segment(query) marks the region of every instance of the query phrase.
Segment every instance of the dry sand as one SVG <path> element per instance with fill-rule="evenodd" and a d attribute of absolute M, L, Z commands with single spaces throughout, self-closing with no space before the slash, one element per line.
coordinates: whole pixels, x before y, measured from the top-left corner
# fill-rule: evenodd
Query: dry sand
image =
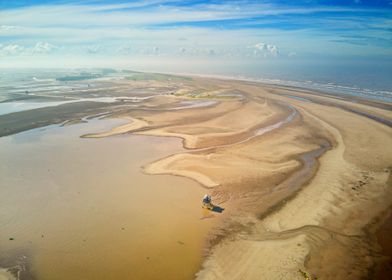
<path fill-rule="evenodd" d="M 202 184 L 213 196 L 214 201 L 226 208 L 224 221 L 210 232 L 207 244 L 208 253 L 196 279 L 375 279 L 376 275 L 382 275 L 382 265 L 389 258 L 378 237 L 385 222 L 385 218 L 392 208 L 392 188 L 391 184 L 392 156 L 391 142 L 392 138 L 392 112 L 390 104 L 353 99 L 338 98 L 309 91 L 244 82 L 203 78 L 195 78 L 190 81 L 182 81 L 184 89 L 175 91 L 175 96 L 158 98 L 142 108 L 122 112 L 113 116 L 128 117 L 132 122 L 104 132 L 94 133 L 83 136 L 97 138 L 129 133 L 148 135 L 178 137 L 183 139 L 183 146 L 189 150 L 171 155 L 145 165 L 143 170 L 150 174 L 170 174 L 190 178 Z M 172 101 L 194 99 L 195 87 L 199 93 L 198 98 L 218 101 L 214 106 L 176 110 L 169 110 Z M 241 93 L 230 98 L 222 98 L 221 93 L 230 92 Z"/>
<path fill-rule="evenodd" d="M 224 101 L 212 108 L 197 109 L 159 114 L 136 113 L 132 116 L 148 122 L 148 126 L 143 128 L 142 134 L 181 137 L 190 152 L 172 155 L 147 165 L 145 171 L 152 174 L 172 174 L 192 178 L 210 189 L 217 202 L 224 202 L 230 217 L 211 235 L 210 242 L 211 250 L 196 278 L 203 279 L 355 279 L 374 276 L 379 264 L 385 260 L 374 233 L 378 227 L 375 222 L 392 204 L 391 176 L 392 154 L 390 147 L 392 136 L 391 126 L 392 114 L 388 104 L 371 104 L 355 100 L 356 102 L 290 89 L 263 86 L 251 83 L 200 79 L 199 84 L 216 84 L 244 92 L 244 99 Z M 293 119 L 280 125 L 275 125 L 289 116 L 292 108 L 297 112 Z M 263 127 L 273 127 L 261 136 L 254 132 Z M 299 176 L 295 177 L 311 160 L 315 163 Z M 308 99 L 302 100 L 291 98 L 287 94 Z M 326 151 L 322 156 L 316 151 Z"/>

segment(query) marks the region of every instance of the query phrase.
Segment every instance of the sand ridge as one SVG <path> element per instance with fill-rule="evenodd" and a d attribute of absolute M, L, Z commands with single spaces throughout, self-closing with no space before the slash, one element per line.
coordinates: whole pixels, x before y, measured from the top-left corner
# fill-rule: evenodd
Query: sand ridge
<path fill-rule="evenodd" d="M 115 127 L 108 131 L 99 133 L 95 133 L 85 134 L 80 137 L 85 138 L 100 138 L 123 134 L 145 127 L 148 125 L 145 121 L 128 117 L 129 120 L 130 118 L 130 122 L 126 124 L 116 127 Z"/>
<path fill-rule="evenodd" d="M 367 119 L 357 118 L 351 114 L 328 107 L 324 111 L 317 105 L 302 106 L 302 114 L 312 118 L 333 137 L 334 148 L 321 157 L 319 169 L 312 181 L 282 207 L 261 220 L 252 220 L 254 233 L 244 236 L 239 236 L 234 240 L 220 243 L 214 249 L 204 265 L 204 269 L 198 275 L 198 279 L 256 279 L 262 275 L 267 279 L 303 279 L 303 270 L 309 277 L 327 279 L 357 279 L 369 273 L 377 263 L 378 255 L 374 239 L 369 242 L 369 237 L 365 231 L 367 225 L 391 204 L 392 193 L 387 184 L 389 174 L 385 169 L 392 160 L 392 155 L 383 148 L 391 138 L 391 129 Z M 372 123 L 371 127 L 361 124 L 365 129 L 359 133 L 354 124 L 350 129 L 350 124 L 343 122 L 352 122 L 351 117 L 358 122 Z M 366 152 L 369 156 L 357 155 L 361 151 L 356 142 L 366 141 Z M 253 262 L 249 261 L 251 257 L 241 250 L 243 246 L 253 251 L 260 248 L 252 257 Z M 333 123 L 339 123 L 339 128 L 335 127 L 323 120 L 331 121 L 331 116 L 336 119 Z M 287 243 L 284 247 L 275 242 L 276 238 L 284 239 Z M 358 139 L 351 139 L 351 134 L 361 134 Z M 302 243 L 292 237 L 304 237 Z M 296 264 L 290 267 L 288 259 Z M 245 265 L 241 259 L 249 260 Z M 346 146 L 347 137 L 349 141 L 349 147 Z M 278 264 L 279 269 L 271 269 Z M 292 248 L 301 248 L 301 252 Z M 369 138 L 373 138 L 370 146 Z M 236 262 L 229 262 L 235 258 Z"/>
<path fill-rule="evenodd" d="M 190 178 L 211 189 L 212 194 L 223 202 L 231 215 L 215 234 L 217 239 L 220 232 L 233 232 L 219 236 L 220 242 L 210 244 L 215 244 L 197 277 L 199 279 L 260 279 L 303 279 L 304 275 L 326 279 L 356 279 L 368 274 L 377 263 L 376 241 L 370 238 L 366 228 L 372 220 L 390 206 L 392 194 L 386 184 L 390 173 L 385 171 L 392 160 L 392 152 L 384 149 L 392 138 L 391 128 L 387 126 L 392 114 L 385 108 L 375 108 L 363 103 L 353 103 L 346 100 L 289 89 L 263 86 L 253 83 L 229 81 L 217 81 L 213 79 L 195 79 L 204 88 L 214 88 L 200 97 L 205 97 L 220 91 L 215 88 L 221 86 L 242 92 L 244 97 L 240 100 L 219 100 L 219 104 L 211 108 L 194 109 L 181 112 L 168 110 L 160 113 L 137 112 L 133 115 L 136 125 L 126 125 L 94 136 L 102 137 L 134 131 L 139 134 L 182 138 L 184 147 L 189 151 L 167 156 L 143 167 L 145 172 L 151 174 L 171 174 Z M 177 98 L 188 91 L 177 91 Z M 364 212 L 363 207 L 372 209 Z M 303 99 L 295 99 L 291 96 L 297 96 Z"/>
<path fill-rule="evenodd" d="M 370 102 L 354 101 L 300 90 L 267 86 L 255 83 L 204 78 L 195 78 L 190 81 L 182 81 L 183 89 L 175 90 L 175 96 L 161 97 L 141 107 L 130 110 L 121 110 L 111 116 L 131 119 L 130 123 L 102 132 L 89 134 L 82 137 L 100 138 L 129 133 L 181 138 L 186 151 L 166 156 L 143 166 L 144 173 L 153 174 L 170 174 L 190 178 L 200 183 L 212 194 L 216 202 L 225 208 L 225 219 L 217 224 L 206 242 L 208 254 L 196 278 L 201 279 L 326 279 L 357 279 L 371 275 L 383 257 L 370 225 L 392 205 L 391 174 L 392 150 L 387 149 L 392 138 L 392 131 L 389 124 L 392 120 L 391 112 L 386 105 L 374 107 Z M 215 101 L 212 106 L 174 110 L 183 100 L 200 100 Z M 241 94 L 228 99 L 218 96 L 227 91 Z"/>
<path fill-rule="evenodd" d="M 248 142 L 221 148 L 213 149 L 221 132 L 211 133 L 191 133 L 190 126 L 207 127 L 199 123 L 168 127 L 143 133 L 157 135 L 189 137 L 206 137 L 211 149 L 205 152 L 185 153 L 170 156 L 147 166 L 145 170 L 150 173 L 167 173 L 190 177 L 209 187 L 214 187 L 215 195 L 230 197 L 229 202 L 235 223 L 247 226 L 251 233 L 241 232 L 224 239 L 215 246 L 196 278 L 200 279 L 258 279 L 262 276 L 268 279 L 303 279 L 305 274 L 312 278 L 333 279 L 357 279 L 369 273 L 377 263 L 378 255 L 376 241 L 370 239 L 366 229 L 370 222 L 390 205 L 392 195 L 386 184 L 389 174 L 386 169 L 392 160 L 392 154 L 384 149 L 391 138 L 391 131 L 389 127 L 340 106 L 329 106 L 332 101 L 323 96 L 323 103 L 303 102 L 279 96 L 273 91 L 261 93 L 256 86 L 239 85 L 238 88 L 254 95 L 250 102 L 257 102 L 260 95 L 267 101 L 262 105 L 271 109 L 277 100 L 292 104 L 300 113 L 300 117 L 288 124 Z M 334 146 L 321 157 L 318 169 L 311 181 L 290 198 L 291 191 L 282 192 L 276 202 L 289 198 L 281 207 L 260 219 L 256 218 L 263 212 L 262 196 L 266 195 L 265 186 L 271 184 L 279 187 L 287 176 L 296 172 L 301 166 L 298 155 L 321 147 L 322 138 Z M 365 109 L 366 113 L 373 112 L 373 108 L 362 104 L 354 104 L 355 110 Z M 375 113 L 387 119 L 391 114 L 382 109 L 376 108 Z M 249 214 L 240 214 L 251 208 L 255 216 L 249 219 Z M 193 140 L 191 144 L 184 147 L 197 147 L 198 140 Z M 237 124 L 231 118 L 230 129 L 235 129 Z M 262 126 L 264 120 L 257 116 Z M 363 211 L 364 206 L 372 211 Z M 238 213 L 232 209 L 242 209 Z M 345 101 L 345 106 L 352 105 Z M 207 121 L 213 123 L 215 119 Z"/>

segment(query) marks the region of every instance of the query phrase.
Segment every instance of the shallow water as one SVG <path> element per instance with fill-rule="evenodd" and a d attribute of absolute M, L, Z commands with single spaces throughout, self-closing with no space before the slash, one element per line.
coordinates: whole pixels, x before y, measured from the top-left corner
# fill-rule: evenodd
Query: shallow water
<path fill-rule="evenodd" d="M 211 106 L 216 105 L 218 102 L 214 100 L 203 100 L 199 101 L 189 100 L 191 101 L 186 100 L 181 102 L 182 106 L 174 107 L 175 108 L 170 108 L 170 110 L 180 110 L 194 108 L 208 107 Z"/>
<path fill-rule="evenodd" d="M 310 100 L 302 97 L 292 95 L 286 94 L 284 94 L 284 96 L 295 99 L 301 101 L 307 102 L 311 102 Z"/>
<path fill-rule="evenodd" d="M 10 262 L 5 259 L 14 254 L 24 254 L 32 275 L 40 279 L 191 279 L 200 266 L 204 238 L 214 219 L 202 219 L 206 213 L 201 209 L 200 199 L 206 191 L 197 184 L 185 178 L 166 175 L 146 175 L 141 172 L 141 166 L 166 155 L 181 151 L 181 141 L 177 139 L 143 136 L 122 136 L 99 139 L 81 139 L 80 135 L 108 129 L 124 122 L 119 120 L 93 120 L 86 124 L 80 124 L 63 127 L 51 126 L 0 138 L 0 266 Z"/>
<path fill-rule="evenodd" d="M 46 101 L 42 102 L 26 101 L 18 101 L 6 102 L 0 103 L 0 115 L 5 115 L 5 114 L 41 108 L 57 106 L 65 104 L 80 102 L 84 102 L 91 101 L 93 102 L 112 103 L 120 101 L 141 102 L 152 98 L 155 96 L 137 97 L 129 97 L 123 96 L 125 97 L 105 97 L 83 98 L 75 98 L 70 100 L 58 101 Z"/>

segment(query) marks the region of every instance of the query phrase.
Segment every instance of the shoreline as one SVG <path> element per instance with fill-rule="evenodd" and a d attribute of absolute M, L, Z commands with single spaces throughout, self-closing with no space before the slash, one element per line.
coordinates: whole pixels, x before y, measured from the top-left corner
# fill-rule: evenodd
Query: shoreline
<path fill-rule="evenodd" d="M 344 92 L 341 88 L 343 87 L 349 88 L 355 90 L 360 90 L 381 91 L 385 92 L 387 90 L 379 90 L 364 88 L 358 87 L 360 88 L 349 87 L 351 86 L 334 85 L 340 88 L 335 91 L 331 91 L 315 88 L 303 86 L 286 84 L 289 83 L 304 83 L 307 81 L 299 81 L 281 80 L 280 79 L 281 83 L 274 81 L 275 79 L 271 79 L 264 80 L 256 78 L 240 76 L 235 76 L 215 74 L 201 74 L 195 73 L 173 72 L 159 72 L 159 73 L 177 76 L 192 77 L 212 79 L 218 80 L 229 81 L 245 82 L 256 83 L 262 86 L 271 87 L 278 87 L 298 90 L 299 91 L 306 91 L 324 94 L 333 98 L 333 97 L 340 98 L 338 97 L 354 98 L 358 98 L 364 101 L 368 101 L 377 103 L 379 102 L 384 103 L 391 103 L 387 100 L 385 100 L 378 98 L 374 98 L 370 95 L 355 96 L 354 94 L 349 94 Z M 158 72 L 148 71 L 145 73 L 149 73 L 153 74 Z M 316 83 L 322 85 L 328 85 L 323 83 Z M 269 80 L 274 82 L 267 82 Z M 388 98 L 392 99 L 392 96 Z"/>
<path fill-rule="evenodd" d="M 146 174 L 163 174 L 186 177 L 199 183 L 213 195 L 213 199 L 226 208 L 222 223 L 212 229 L 206 239 L 208 251 L 196 279 L 234 279 L 238 278 L 255 279 L 261 274 L 270 279 L 299 279 L 320 277 L 324 279 L 354 279 L 373 271 L 380 253 L 366 229 L 390 204 L 391 193 L 387 187 L 391 170 L 385 171 L 392 159 L 392 152 L 382 150 L 391 138 L 392 117 L 391 106 L 372 101 L 350 100 L 287 87 L 266 85 L 254 82 L 195 78 L 190 84 L 210 89 L 215 86 L 238 90 L 246 96 L 246 101 L 220 100 L 214 106 L 186 108 L 182 110 L 158 109 L 150 110 L 136 109 L 132 111 L 109 114 L 108 118 L 124 118 L 132 121 L 100 132 L 85 134 L 80 138 L 103 138 L 133 133 L 138 135 L 181 138 L 185 151 L 171 154 L 142 166 L 142 172 Z M 360 269 L 354 270 L 355 258 L 361 265 Z M 289 90 L 290 96 L 280 91 Z M 363 207 L 371 210 L 363 213 Z"/>
<path fill-rule="evenodd" d="M 38 166 L 29 167 L 38 171 L 28 178 L 29 185 L 34 186 L 35 197 L 55 194 L 40 204 L 46 203 L 45 208 L 29 206 L 34 203 L 18 206 L 19 219 L 11 219 L 14 205 L 1 204 L 12 212 L 2 221 L 8 223 L 2 229 L 4 240 L 1 244 L 0 265 L 8 268 L 24 270 L 19 279 L 105 279 L 132 274 L 138 275 L 144 279 L 155 279 L 162 273 L 185 279 L 190 278 L 197 270 L 202 257 L 203 238 L 212 223 L 211 219 L 201 220 L 205 213 L 201 212 L 199 199 L 205 194 L 199 184 L 187 179 L 170 176 L 145 176 L 138 167 L 143 163 L 163 156 L 169 152 L 181 151 L 181 141 L 174 139 L 137 135 L 130 138 L 120 137 L 98 141 L 79 138 L 80 133 L 87 130 L 101 130 L 107 121 L 111 126 L 122 124 L 117 120 L 107 120 L 103 122 L 92 120 L 90 124 L 86 123 L 65 127 L 55 126 L 42 132 L 36 131 L 17 136 L 19 141 L 28 141 L 31 134 L 41 136 L 46 141 L 34 142 L 35 149 L 19 148 L 23 150 L 7 154 L 0 150 L 6 160 L 15 155 L 16 165 L 10 160 L 7 164 L 11 166 L 19 166 L 18 162 L 24 160 L 19 154 L 30 155 L 39 154 L 36 150 L 49 145 L 51 149 L 50 158 L 43 159 Z M 64 169 L 77 175 L 73 178 L 64 174 L 56 185 L 46 185 L 36 178 L 35 174 L 43 174 L 54 180 L 60 178 L 53 175 Z M 173 262 L 184 266 L 180 274 L 170 268 Z M 29 199 L 30 193 L 26 191 L 19 196 L 17 201 Z M 12 189 L 5 191 L 5 186 L 2 193 L 9 193 L 11 202 L 16 191 Z M 15 267 L 22 257 L 27 266 Z M 4 176 L 4 185 L 13 179 L 9 176 Z M 19 188 L 28 185 L 20 178 Z M 2 144 L 13 143 L 2 138 Z M 25 248 L 22 252 L 12 248 Z M 39 191 L 44 186 L 45 192 Z M 57 144 L 64 148 L 58 149 Z M 149 269 L 152 265 L 156 269 Z"/>
<path fill-rule="evenodd" d="M 356 111 L 345 110 L 348 111 L 350 113 L 354 113 L 358 114 L 358 112 Z M 371 118 L 369 119 L 376 121 L 380 121 L 380 119 L 376 118 Z M 380 122 L 382 123 L 389 126 L 388 124 L 390 123 L 383 121 Z M 366 115 L 362 115 L 369 118 L 369 115 L 368 114 Z M 209 279 L 208 276 L 206 279 Z M 283 203 L 287 203 L 286 201 Z M 205 276 L 203 276 L 202 279 L 204 279 L 203 277 Z M 338 108 L 340 109 L 339 106 Z M 330 105 L 329 103 L 328 105 Z M 346 109 L 345 107 L 344 109 Z M 325 107 L 325 104 L 324 105 Z"/>

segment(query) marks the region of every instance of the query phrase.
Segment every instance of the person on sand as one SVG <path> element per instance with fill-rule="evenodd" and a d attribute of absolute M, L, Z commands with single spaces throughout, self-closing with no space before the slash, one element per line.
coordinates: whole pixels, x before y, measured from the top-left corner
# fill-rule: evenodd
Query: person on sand
<path fill-rule="evenodd" d="M 212 209 L 213 208 L 211 196 L 207 194 L 205 194 L 205 196 L 203 198 L 203 207 L 210 209 Z"/>

